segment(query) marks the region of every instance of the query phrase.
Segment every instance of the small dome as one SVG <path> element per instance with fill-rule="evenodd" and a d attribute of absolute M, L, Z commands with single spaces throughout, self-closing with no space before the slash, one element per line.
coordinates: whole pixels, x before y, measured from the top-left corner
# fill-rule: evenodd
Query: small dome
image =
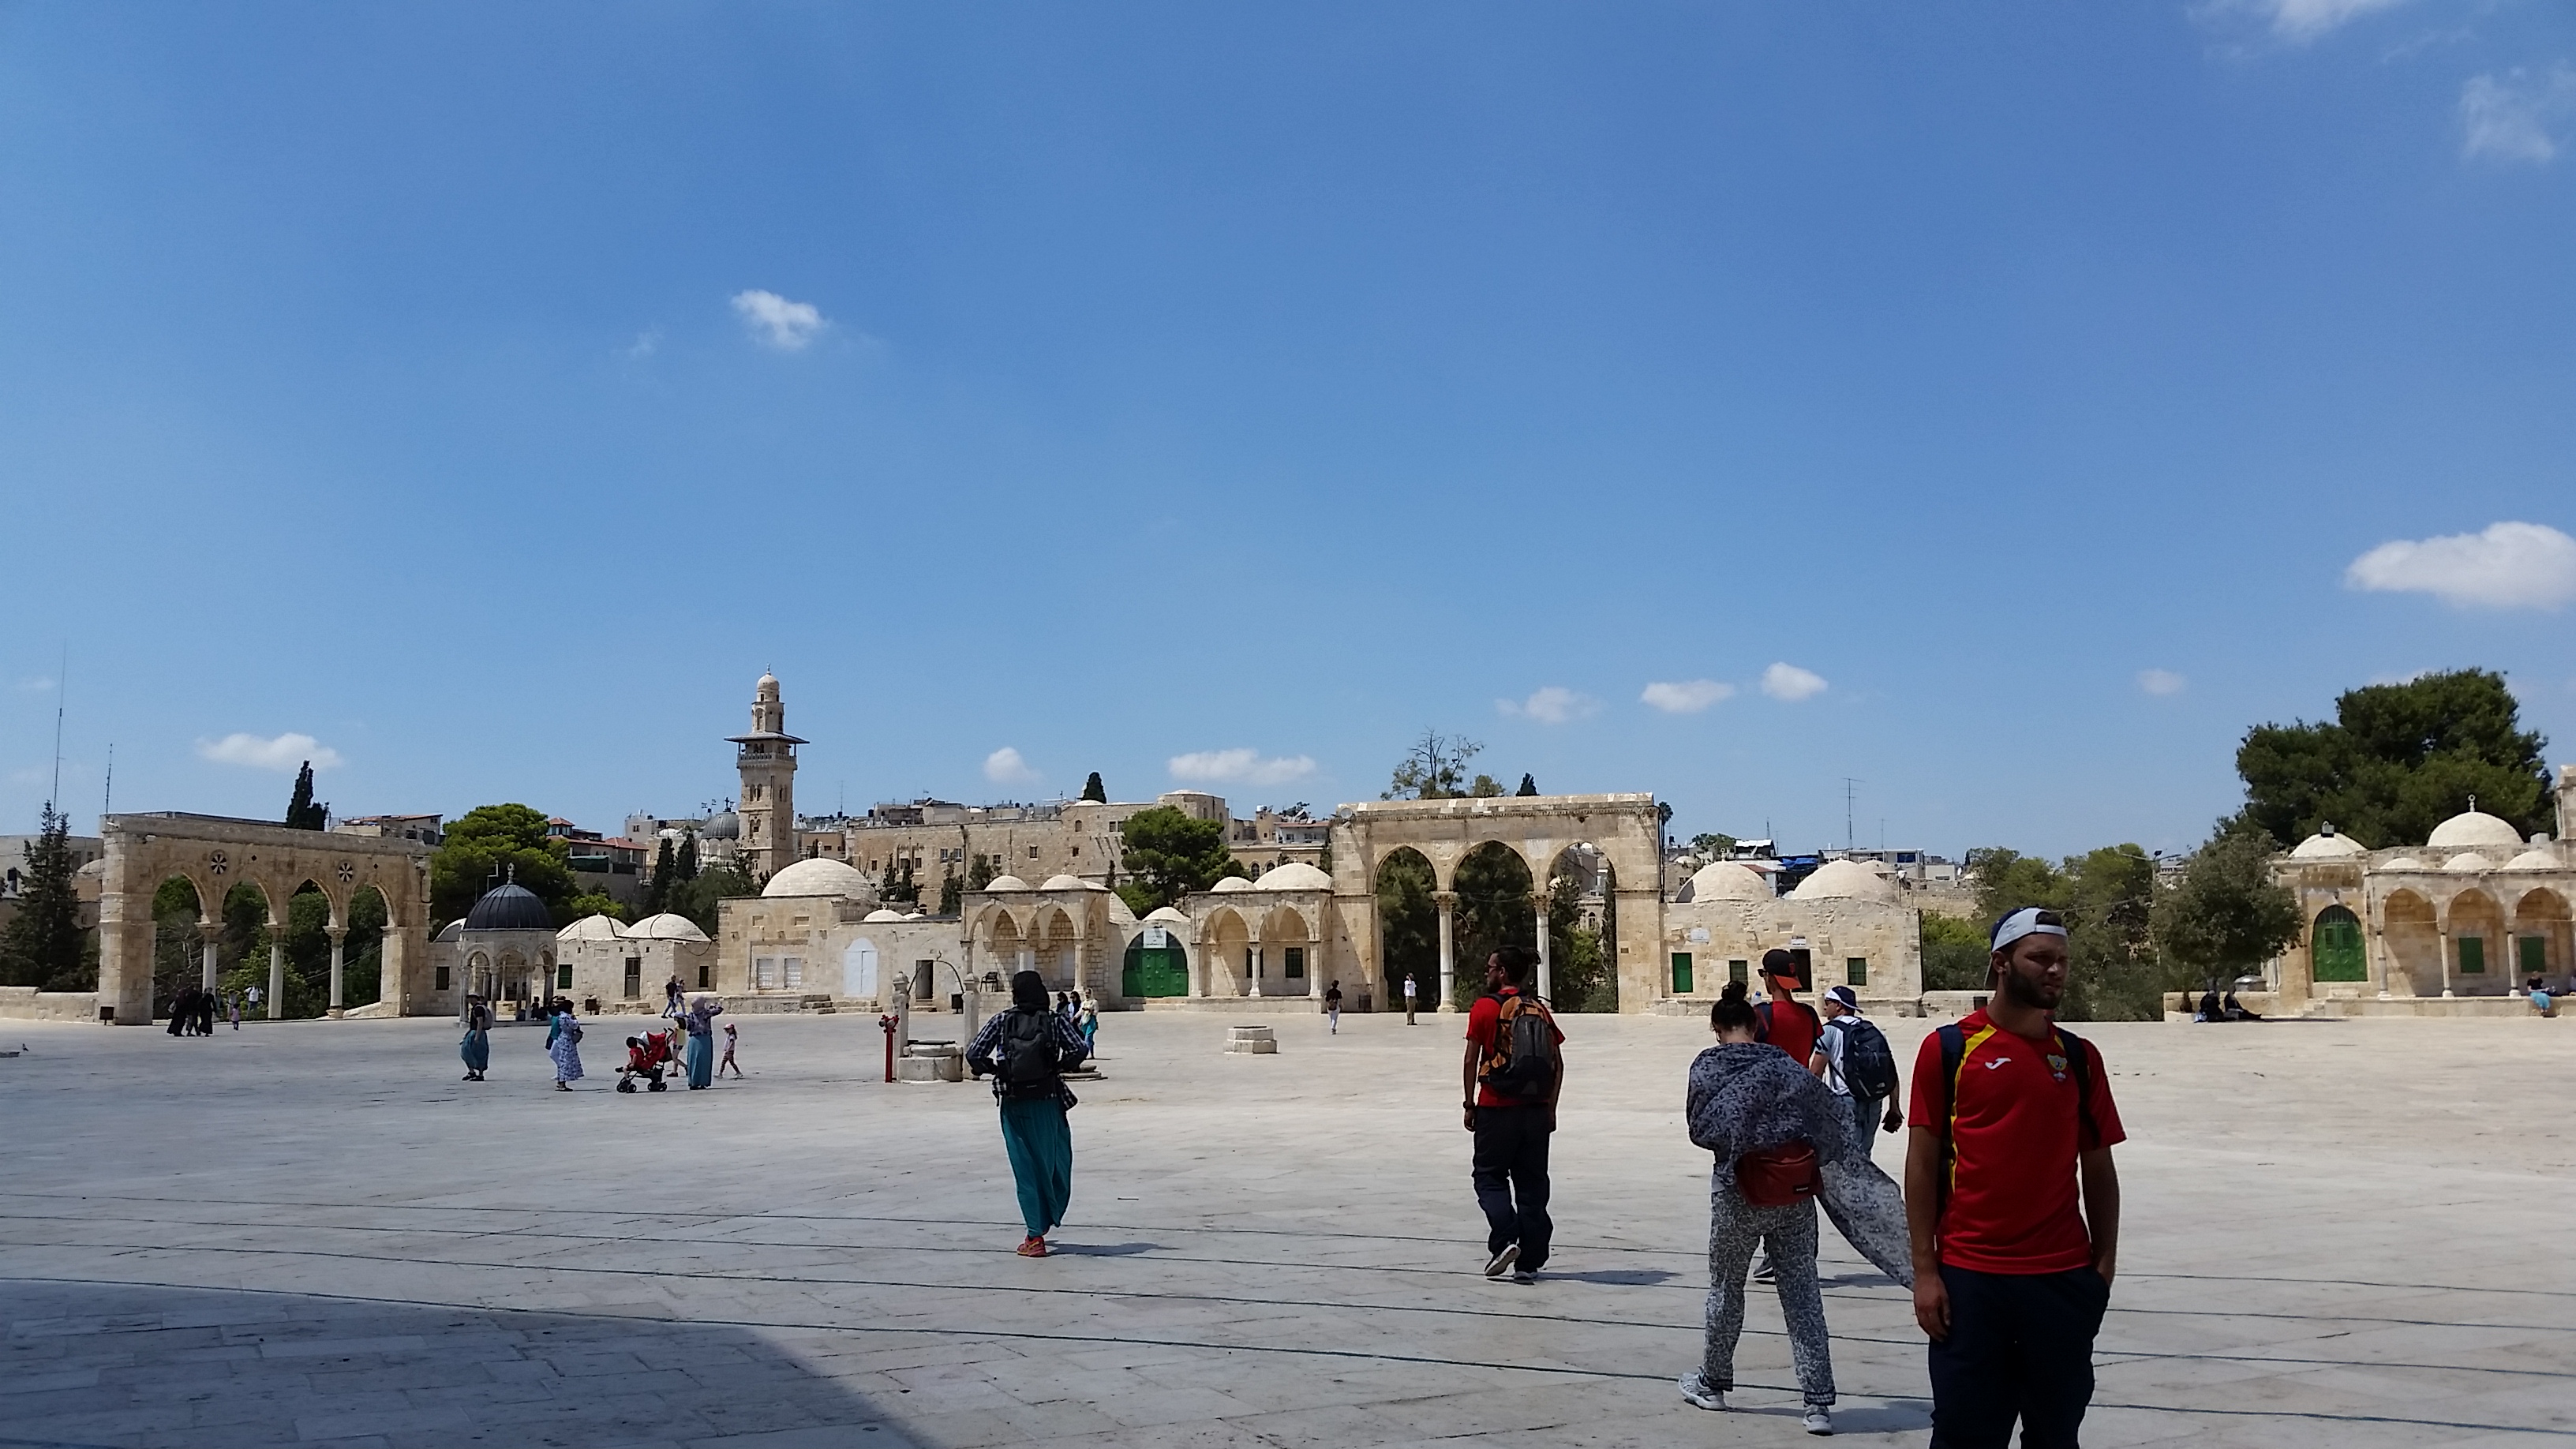
<path fill-rule="evenodd" d="M 818 856 L 796 861 L 776 872 L 762 890 L 763 897 L 851 897 L 873 895 L 873 888 L 865 874 L 837 859 Z"/>
<path fill-rule="evenodd" d="M 2519 832 L 2507 821 L 2483 812 L 2471 810 L 2445 820 L 2433 830 L 2427 842 L 2429 848 L 2450 848 L 2499 847 L 2506 850 L 2519 850 L 2525 843 Z"/>
<path fill-rule="evenodd" d="M 2536 846 L 2507 861 L 2505 868 L 2519 870 L 2527 869 L 2544 870 L 2560 869 L 2560 861 L 2548 850 Z"/>
<path fill-rule="evenodd" d="M 643 939 L 706 942 L 709 938 L 695 922 L 682 915 L 666 912 L 646 917 L 626 928 L 623 934 L 630 939 Z"/>
<path fill-rule="evenodd" d="M 1015 875 L 1004 874 L 995 878 L 984 888 L 988 892 L 1026 891 L 1032 889 L 1025 880 Z"/>
<path fill-rule="evenodd" d="M 2381 864 L 2377 869 L 2388 872 L 2407 871 L 2420 871 L 2428 869 L 2421 860 L 2411 855 L 2400 855 Z"/>
<path fill-rule="evenodd" d="M 1807 876 L 1788 896 L 1793 900 L 1858 899 L 1894 903 L 1897 899 L 1897 890 L 1893 882 L 1868 864 L 1848 859 L 1828 862 Z"/>
<path fill-rule="evenodd" d="M 1171 906 L 1165 906 L 1156 909 L 1143 918 L 1147 922 L 1188 925 L 1191 921 L 1188 916 Z"/>
<path fill-rule="evenodd" d="M 464 922 L 464 929 L 474 931 L 555 930 L 551 912 L 540 897 L 514 883 L 504 883 L 483 895 L 470 910 Z"/>
<path fill-rule="evenodd" d="M 1211 889 L 1218 893 L 1230 893 L 1248 891 L 1255 889 L 1253 882 L 1241 876 L 1228 876 L 1219 880 Z"/>
<path fill-rule="evenodd" d="M 1268 891 L 1311 890 L 1329 890 L 1332 885 L 1331 877 L 1316 866 L 1302 862 L 1290 862 L 1276 867 L 1264 873 L 1255 884 L 1256 889 Z"/>
<path fill-rule="evenodd" d="M 1704 866 L 1686 882 L 1687 900 L 1694 901 L 1749 899 L 1769 899 L 1775 894 L 1761 874 L 1744 865 L 1730 861 L 1720 861 Z"/>
<path fill-rule="evenodd" d="M 2365 848 L 2349 836 L 2328 833 L 2318 833 L 2308 837 L 2290 852 L 2290 858 L 2296 860 L 2330 859 L 2357 856 L 2367 853 Z"/>
<path fill-rule="evenodd" d="M 441 928 L 432 939 L 436 942 L 455 942 L 459 940 L 464 926 L 464 921 L 460 919 L 451 921 Z"/>
<path fill-rule="evenodd" d="M 2488 857 L 2475 851 L 2468 851 L 2452 857 L 2443 868 L 2448 871 L 2465 873 L 2492 870 L 2495 863 Z"/>
<path fill-rule="evenodd" d="M 775 699 L 779 695 L 780 683 L 772 673 L 765 671 L 756 684 L 756 696 L 762 699 Z"/>
<path fill-rule="evenodd" d="M 924 920 L 929 918 L 926 913 L 916 910 L 904 915 L 901 919 L 908 921 Z"/>
<path fill-rule="evenodd" d="M 710 816 L 698 833 L 703 840 L 738 840 L 740 836 L 740 824 L 738 815 L 730 810 Z"/>
<path fill-rule="evenodd" d="M 1091 884 L 1072 875 L 1060 873 L 1049 877 L 1041 885 L 1040 889 L 1050 891 L 1092 889 Z"/>
<path fill-rule="evenodd" d="M 589 940 L 619 940 L 622 934 L 618 922 L 603 913 L 584 917 L 565 927 L 557 933 L 558 941 L 565 942 Z"/>
<path fill-rule="evenodd" d="M 103 879 L 106 871 L 106 863 L 104 857 L 82 864 L 76 871 L 76 876 L 82 878 Z"/>
<path fill-rule="evenodd" d="M 880 908 L 870 912 L 862 918 L 864 923 L 891 922 L 905 920 L 904 914 L 885 908 Z"/>

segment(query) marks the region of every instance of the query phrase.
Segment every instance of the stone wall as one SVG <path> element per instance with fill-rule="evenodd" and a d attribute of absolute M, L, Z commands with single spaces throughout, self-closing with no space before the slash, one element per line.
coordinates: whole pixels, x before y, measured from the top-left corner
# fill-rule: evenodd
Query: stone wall
<path fill-rule="evenodd" d="M 0 987 L 0 1019 L 19 1020 L 95 1022 L 99 1020 L 98 1009 L 99 997 L 97 992 L 44 992 L 31 987 Z"/>

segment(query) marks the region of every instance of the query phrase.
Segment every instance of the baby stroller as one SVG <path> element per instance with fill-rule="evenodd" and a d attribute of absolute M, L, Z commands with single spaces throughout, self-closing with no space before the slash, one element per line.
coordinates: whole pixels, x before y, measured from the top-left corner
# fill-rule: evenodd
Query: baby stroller
<path fill-rule="evenodd" d="M 663 1072 L 673 1063 L 670 1032 L 651 1032 L 640 1036 L 631 1036 L 625 1040 L 629 1050 L 628 1062 L 619 1071 L 618 1092 L 631 1093 L 636 1090 L 635 1081 L 639 1076 L 648 1082 L 647 1090 L 654 1092 L 667 1091 Z"/>

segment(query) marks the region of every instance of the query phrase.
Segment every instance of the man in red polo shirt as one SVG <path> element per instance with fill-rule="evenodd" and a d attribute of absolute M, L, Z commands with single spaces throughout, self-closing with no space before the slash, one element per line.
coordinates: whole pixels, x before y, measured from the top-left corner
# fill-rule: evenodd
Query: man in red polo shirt
<path fill-rule="evenodd" d="M 1932 1449 L 2006 1449 L 2015 1419 L 2023 1423 L 2023 1449 L 2073 1449 L 2093 1388 L 2092 1350 L 2115 1272 L 2120 1197 L 2110 1149 L 2125 1138 L 2098 1053 L 2052 1020 L 2066 985 L 2067 929 L 2056 913 L 2027 907 L 1999 920 L 1991 937 L 1989 1006 L 1925 1038 L 1914 1070 L 1905 1195 L 1915 1270 L 1915 1310 L 1930 1343 L 1929 1365 L 1934 1401 Z"/>

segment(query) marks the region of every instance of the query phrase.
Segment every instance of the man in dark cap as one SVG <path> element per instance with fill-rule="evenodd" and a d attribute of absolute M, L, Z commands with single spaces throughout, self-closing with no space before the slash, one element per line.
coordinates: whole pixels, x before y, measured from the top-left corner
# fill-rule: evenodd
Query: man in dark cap
<path fill-rule="evenodd" d="M 1069 1203 L 1073 1154 L 1066 1114 L 1077 1102 L 1060 1075 L 1089 1056 L 1085 1038 L 1066 1016 L 1053 1009 L 1042 977 L 1035 971 L 1020 971 L 1011 980 L 1013 1007 L 988 1021 L 966 1051 L 967 1065 L 976 1076 L 992 1076 L 1006 1151 L 1014 1176 L 1027 1235 L 1016 1252 L 1032 1259 L 1049 1255 L 1045 1235 L 1061 1223 Z"/>

